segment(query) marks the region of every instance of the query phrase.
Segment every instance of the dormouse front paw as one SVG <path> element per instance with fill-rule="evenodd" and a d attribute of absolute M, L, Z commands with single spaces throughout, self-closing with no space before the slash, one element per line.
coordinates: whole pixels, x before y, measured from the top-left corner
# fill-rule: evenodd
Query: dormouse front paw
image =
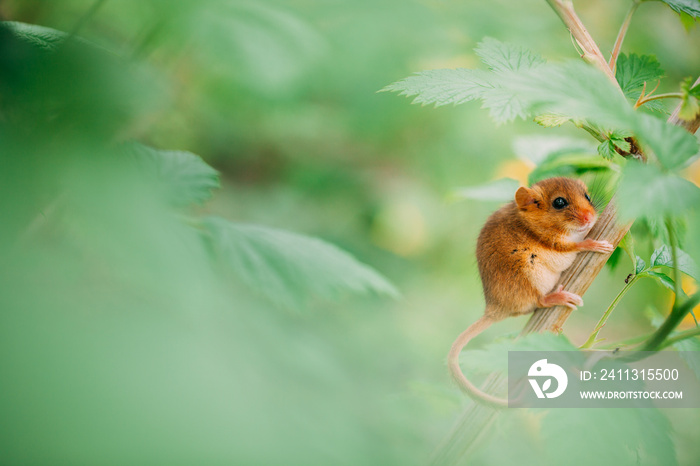
<path fill-rule="evenodd" d="M 591 239 L 587 239 L 582 241 L 577 244 L 577 248 L 581 251 L 589 251 L 601 253 L 609 253 L 613 252 L 615 248 L 610 242 L 606 241 L 599 241 Z"/>

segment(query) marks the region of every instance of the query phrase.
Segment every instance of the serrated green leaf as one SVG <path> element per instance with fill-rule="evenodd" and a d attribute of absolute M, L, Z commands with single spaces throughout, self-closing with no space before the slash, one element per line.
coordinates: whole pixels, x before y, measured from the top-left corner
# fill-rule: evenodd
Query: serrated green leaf
<path fill-rule="evenodd" d="M 626 97 L 632 102 L 636 102 L 644 88 L 647 94 L 652 91 L 660 79 L 664 77 L 664 71 L 654 56 L 632 54 L 628 55 L 624 54 L 620 54 L 617 61 L 616 68 L 616 78 Z M 668 113 L 663 103 L 657 100 L 653 100 L 645 103 L 643 107 L 653 111 Z"/>
<path fill-rule="evenodd" d="M 649 164 L 629 163 L 624 168 L 618 192 L 620 215 L 626 219 L 662 217 L 670 215 L 681 215 L 700 204 L 700 188 L 688 181 L 674 174 L 663 172 L 658 168 Z"/>
<path fill-rule="evenodd" d="M 605 160 L 612 160 L 616 154 L 615 145 L 612 140 L 609 139 L 602 142 L 598 145 L 597 150 L 598 154 L 602 156 Z"/>
<path fill-rule="evenodd" d="M 665 3 L 671 8 L 678 13 L 684 13 L 696 18 L 700 17 L 700 2 L 697 0 L 659 0 Z"/>
<path fill-rule="evenodd" d="M 664 77 L 664 71 L 655 57 L 650 55 L 625 54 L 623 53 L 618 56 L 616 67 L 616 79 L 625 94 L 636 101 L 646 82 L 646 93 L 650 92 L 656 84 L 658 80 Z"/>
<path fill-rule="evenodd" d="M 700 279 L 700 270 L 694 260 L 686 253 L 682 249 L 677 249 L 678 265 L 678 269 L 682 272 L 692 277 L 697 280 Z M 651 267 L 663 266 L 666 267 L 673 268 L 674 266 L 671 248 L 664 244 L 654 251 L 651 257 Z"/>
<path fill-rule="evenodd" d="M 695 137 L 681 127 L 670 124 L 658 118 L 651 115 L 640 115 L 637 121 L 637 133 L 641 142 L 649 146 L 657 157 L 663 166 L 668 169 L 676 169 L 682 167 L 689 159 L 697 154 L 699 149 L 698 143 Z"/>
<path fill-rule="evenodd" d="M 19 38 L 39 48 L 49 51 L 53 51 L 67 36 L 66 32 L 59 31 L 51 28 L 19 22 L 10 21 L 0 22 L 0 24 L 11 31 Z"/>
<path fill-rule="evenodd" d="M 693 82 L 691 86 L 692 79 L 690 78 L 689 78 L 684 82 L 687 83 L 687 90 L 688 94 L 693 96 L 697 98 L 700 98 L 700 83 L 695 84 Z"/>
<path fill-rule="evenodd" d="M 410 97 L 415 96 L 413 103 L 427 105 L 441 106 L 451 104 L 455 105 L 479 99 L 485 91 L 491 88 L 489 74 L 483 71 L 462 69 L 444 69 L 423 71 L 395 83 L 391 84 L 380 90 L 380 92 L 395 92 Z"/>
<path fill-rule="evenodd" d="M 513 200 L 516 191 L 520 185 L 519 181 L 509 178 L 504 178 L 480 185 L 456 189 L 452 195 L 453 198 L 464 199 L 469 199 L 483 201 L 505 202 Z"/>
<path fill-rule="evenodd" d="M 577 121 L 588 121 L 606 126 L 617 127 L 628 125 L 633 114 L 623 96 L 602 72 L 591 66 L 572 61 L 554 65 L 543 64 L 530 58 L 530 53 L 522 50 L 522 61 L 513 59 L 514 48 L 510 46 L 508 60 L 491 64 L 500 71 L 485 71 L 461 69 L 425 71 L 385 87 L 382 91 L 394 91 L 406 96 L 415 96 L 414 103 L 442 105 L 462 103 L 481 98 L 483 107 L 488 109 L 493 119 L 499 123 L 541 114 L 553 114 Z M 516 71 L 511 70 L 520 63 L 521 68 Z"/>
<path fill-rule="evenodd" d="M 509 71 L 514 72 L 531 69 L 545 63 L 545 60 L 539 55 L 521 47 L 512 44 L 504 43 L 493 38 L 487 37 L 480 42 L 475 49 L 475 53 L 479 56 L 484 64 L 491 70 L 498 73 L 499 72 Z"/>
<path fill-rule="evenodd" d="M 635 274 L 639 274 L 645 270 L 646 268 L 646 264 L 644 260 L 640 257 L 638 256 L 634 256 L 636 257 L 635 264 Z"/>
<path fill-rule="evenodd" d="M 557 64 L 546 64 L 527 71 L 512 74 L 500 87 L 519 97 L 530 115 L 553 114 L 565 116 L 577 121 L 586 121 L 606 127 L 627 127 L 633 114 L 624 97 L 601 71 L 589 65 L 576 61 L 569 61 Z M 484 100 L 488 101 L 490 94 L 484 94 Z"/>
<path fill-rule="evenodd" d="M 301 309 L 314 298 L 333 299 L 344 293 L 368 294 L 372 293 L 396 297 L 399 293 L 387 280 L 376 271 L 335 246 L 319 239 L 281 230 L 246 224 L 241 224 L 210 216 L 201 222 L 206 233 L 205 237 L 217 261 L 245 284 L 277 304 L 287 308 Z"/>
<path fill-rule="evenodd" d="M 201 204 L 212 196 L 212 190 L 220 186 L 218 172 L 196 155 L 185 151 L 160 150 L 135 142 L 124 144 L 124 151 L 134 158 L 139 166 L 145 171 L 152 176 L 163 192 L 167 201 L 173 205 L 180 207 L 192 204 Z"/>
<path fill-rule="evenodd" d="M 629 132 L 621 131 L 613 131 L 609 136 L 609 140 L 613 143 L 615 147 L 623 151 L 628 153 L 631 149 L 631 144 L 625 139 L 633 135 Z"/>

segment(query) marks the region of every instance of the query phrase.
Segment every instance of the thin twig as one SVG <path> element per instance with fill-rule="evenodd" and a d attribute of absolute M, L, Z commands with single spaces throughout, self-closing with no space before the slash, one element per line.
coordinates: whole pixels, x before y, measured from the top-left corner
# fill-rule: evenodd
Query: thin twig
<path fill-rule="evenodd" d="M 637 108 L 651 101 L 669 98 L 681 98 L 683 97 L 681 93 L 666 93 L 662 94 L 653 95 L 645 96 L 641 95 L 633 107 Z"/>
<path fill-rule="evenodd" d="M 633 15 L 639 5 L 639 1 L 634 0 L 621 26 L 616 39 L 611 56 L 609 63 L 609 66 L 614 76 L 616 71 L 616 65 L 617 61 L 621 48 L 623 42 L 630 24 Z"/>

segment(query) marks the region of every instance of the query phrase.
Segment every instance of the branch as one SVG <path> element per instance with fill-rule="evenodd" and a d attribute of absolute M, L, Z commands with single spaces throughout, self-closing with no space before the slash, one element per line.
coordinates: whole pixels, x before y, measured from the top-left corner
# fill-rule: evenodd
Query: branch
<path fill-rule="evenodd" d="M 459 464 L 487 434 L 499 411 L 473 402 L 468 406 L 447 438 L 437 449 L 429 464 L 442 466 Z M 564 285 L 564 289 L 578 294 L 583 295 L 603 267 L 609 256 L 597 253 L 579 253 L 574 263 L 563 275 L 559 283 Z M 616 212 L 614 197 L 601 214 L 589 237 L 595 239 L 606 240 L 617 246 L 632 224 L 617 225 L 615 221 Z M 524 328 L 521 334 L 560 329 L 571 313 L 570 309 L 561 306 L 536 310 Z M 693 134 L 700 128 L 700 114 L 691 121 L 684 121 L 677 116 L 680 110 L 680 104 L 668 119 L 668 123 L 684 127 Z M 482 389 L 489 393 L 502 393 L 506 386 L 506 380 L 502 375 L 494 373 L 490 375 Z M 563 2 L 556 0 L 547 0 L 564 20 L 559 6 L 564 6 Z M 668 335 L 666 329 L 674 330 L 669 326 L 662 331 L 666 334 L 658 341 L 662 344 Z M 686 301 L 683 306 L 690 305 L 694 301 Z M 610 69 L 606 64 L 609 75 L 614 79 Z M 699 78 L 694 85 L 700 84 Z M 566 2 L 570 7 L 572 2 Z"/>
<path fill-rule="evenodd" d="M 561 19 L 583 51 L 582 58 L 588 62 L 593 64 L 606 74 L 615 85 L 622 92 L 611 68 L 606 60 L 603 56 L 597 44 L 592 38 L 576 13 L 574 9 L 573 4 L 570 0 L 546 0 Z"/>

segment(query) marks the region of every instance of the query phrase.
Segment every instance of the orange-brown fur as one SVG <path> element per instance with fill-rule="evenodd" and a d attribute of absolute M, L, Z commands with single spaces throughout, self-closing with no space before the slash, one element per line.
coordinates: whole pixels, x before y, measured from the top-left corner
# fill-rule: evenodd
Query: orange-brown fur
<path fill-rule="evenodd" d="M 562 274 L 571 264 L 579 251 L 612 252 L 613 248 L 608 242 L 583 239 L 595 222 L 596 216 L 595 210 L 587 195 L 587 187 L 579 180 L 559 177 L 543 180 L 528 188 L 522 187 L 516 192 L 515 199 L 491 215 L 482 229 L 477 242 L 477 258 L 486 304 L 484 316 L 463 332 L 454 343 L 448 357 L 448 363 L 451 373 L 462 389 L 475 399 L 494 406 L 503 406 L 508 403 L 479 391 L 462 374 L 458 361 L 459 354 L 468 341 L 493 323 L 507 317 L 531 313 L 535 308 L 563 305 L 573 308 L 582 304 L 581 298 L 560 288 L 553 289 Z M 567 207 L 556 209 L 552 204 L 559 197 L 566 199 Z"/>

